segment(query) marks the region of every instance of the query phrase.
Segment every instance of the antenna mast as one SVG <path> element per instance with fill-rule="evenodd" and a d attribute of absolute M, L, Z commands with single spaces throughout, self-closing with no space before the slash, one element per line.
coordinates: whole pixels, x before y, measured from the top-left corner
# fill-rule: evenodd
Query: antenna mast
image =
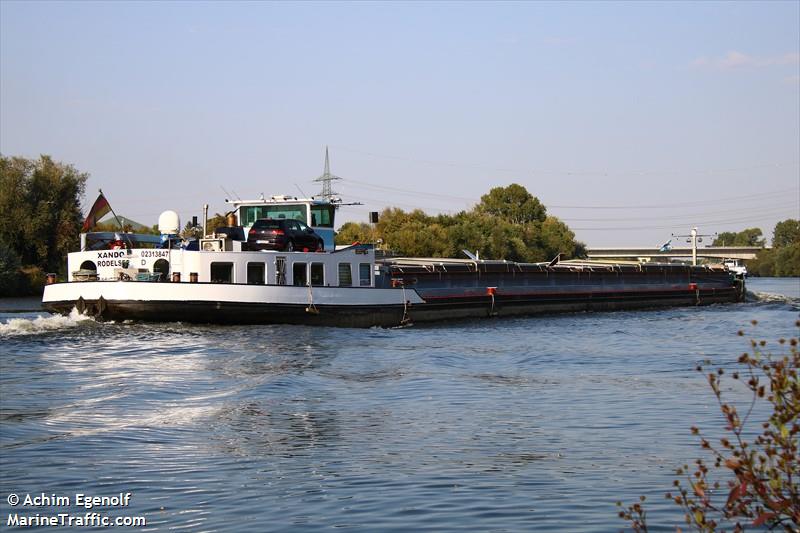
<path fill-rule="evenodd" d="M 335 175 L 331 174 L 330 169 L 328 147 L 326 146 L 324 173 L 313 181 L 318 182 L 322 182 L 323 186 L 320 195 L 321 196 L 332 202 L 338 199 L 337 197 L 338 193 L 333 192 L 331 182 L 335 180 L 341 180 L 342 178 Z"/>

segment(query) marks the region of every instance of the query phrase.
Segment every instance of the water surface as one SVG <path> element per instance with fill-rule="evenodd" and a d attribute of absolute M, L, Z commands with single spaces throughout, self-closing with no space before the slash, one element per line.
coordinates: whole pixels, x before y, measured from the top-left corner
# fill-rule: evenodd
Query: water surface
<path fill-rule="evenodd" d="M 673 531 L 682 518 L 662 496 L 671 484 L 675 467 L 702 455 L 688 427 L 695 424 L 718 433 L 723 425 L 705 381 L 693 368 L 708 358 L 731 366 L 748 344 L 735 334 L 740 328 L 768 340 L 795 335 L 800 301 L 799 279 L 751 279 L 747 285 L 753 296 L 748 303 L 651 311 L 601 313 L 458 322 L 400 329 L 347 329 L 288 326 L 217 327 L 180 324 L 96 323 L 78 316 L 52 317 L 43 312 L 0 313 L 0 517 L 8 516 L 7 493 L 134 493 L 129 510 L 100 509 L 105 514 L 145 515 L 150 530 L 225 531 L 313 531 L 332 528 L 363 531 L 617 531 L 624 525 L 616 516 L 615 502 L 648 494 L 652 529 Z"/>

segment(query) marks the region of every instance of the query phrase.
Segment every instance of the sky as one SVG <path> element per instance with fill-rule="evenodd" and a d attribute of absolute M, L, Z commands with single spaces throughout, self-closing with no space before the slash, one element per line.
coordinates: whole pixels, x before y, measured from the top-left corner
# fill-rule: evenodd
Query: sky
<path fill-rule="evenodd" d="M 176 209 L 185 222 L 208 202 L 212 213 L 226 211 L 225 198 L 319 193 L 326 145 L 330 150 L 332 172 L 343 179 L 333 184 L 345 202 L 364 204 L 341 207 L 336 223 L 368 220 L 368 213 L 389 206 L 449 214 L 473 207 L 492 187 L 521 183 L 590 246 L 658 246 L 696 225 L 702 235 L 759 226 L 769 238 L 776 221 L 800 217 L 800 2 L 101 2 L 0 1 L 0 154 L 33 158 L 45 153 L 90 174 L 84 206 L 87 211 L 101 187 L 116 212 L 151 226 L 165 209 Z"/>

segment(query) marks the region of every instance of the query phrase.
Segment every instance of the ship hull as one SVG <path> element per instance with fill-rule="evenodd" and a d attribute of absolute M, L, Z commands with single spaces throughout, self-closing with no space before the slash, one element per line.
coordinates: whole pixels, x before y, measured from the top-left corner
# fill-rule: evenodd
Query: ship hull
<path fill-rule="evenodd" d="M 55 284 L 47 287 L 43 305 L 49 311 L 66 314 L 75 309 L 101 320 L 204 323 L 213 324 L 296 324 L 347 327 L 393 327 L 408 324 L 460 319 L 519 316 L 552 313 L 626 310 L 678 306 L 707 305 L 740 301 L 743 290 L 740 280 L 726 287 L 688 288 L 655 288 L 510 292 L 504 295 L 502 291 L 480 295 L 468 292 L 435 296 L 432 291 L 410 289 L 348 288 L 318 288 L 310 292 L 306 287 L 261 287 L 229 285 L 223 288 L 210 284 L 195 284 L 96 282 Z"/>

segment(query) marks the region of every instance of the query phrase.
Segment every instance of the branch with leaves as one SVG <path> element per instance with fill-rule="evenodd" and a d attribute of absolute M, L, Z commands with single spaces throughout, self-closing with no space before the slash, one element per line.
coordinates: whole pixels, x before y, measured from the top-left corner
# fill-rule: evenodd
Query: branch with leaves
<path fill-rule="evenodd" d="M 732 382 L 743 384 L 750 396 L 744 410 L 723 398 L 723 381 L 727 375 L 723 367 L 696 367 L 698 372 L 705 373 L 724 420 L 726 436 L 713 443 L 696 427 L 691 428 L 692 433 L 700 438 L 701 447 L 711 456 L 707 459 L 697 459 L 691 469 L 687 464 L 676 470 L 675 493 L 665 494 L 684 510 L 686 524 L 692 529 L 705 532 L 721 531 L 724 526 L 740 532 L 749 526 L 796 531 L 800 530 L 800 458 L 798 451 L 800 400 L 800 354 L 797 337 L 777 341 L 783 353 L 776 356 L 766 351 L 767 341 L 750 340 L 751 350 L 738 358 L 738 370 L 729 374 Z M 621 509 L 619 515 L 637 532 L 648 531 L 643 496 L 640 501 Z M 747 428 L 759 402 L 766 402 L 770 415 L 755 433 Z M 800 328 L 800 320 L 795 325 Z"/>

